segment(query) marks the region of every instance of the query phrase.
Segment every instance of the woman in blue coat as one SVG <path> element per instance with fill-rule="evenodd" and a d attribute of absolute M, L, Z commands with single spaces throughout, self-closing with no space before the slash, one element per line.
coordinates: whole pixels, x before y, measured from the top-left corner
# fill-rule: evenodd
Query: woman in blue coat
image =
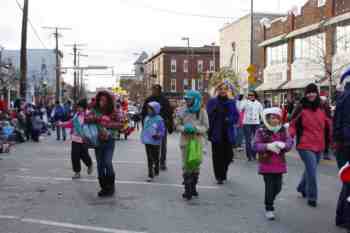
<path fill-rule="evenodd" d="M 239 117 L 239 113 L 237 109 L 235 100 L 234 100 L 229 97 L 232 89 L 230 83 L 226 82 L 222 82 L 217 88 L 217 96 L 209 100 L 207 105 L 207 109 L 209 120 L 209 139 L 212 144 L 212 152 L 214 172 L 216 180 L 218 184 L 223 184 L 227 179 L 227 173 L 229 166 L 232 161 L 233 157 L 233 147 L 235 143 L 235 133 L 234 126 L 238 123 Z"/>
<path fill-rule="evenodd" d="M 336 151 L 338 165 L 341 169 L 346 163 L 350 163 L 350 118 L 349 114 L 350 104 L 350 68 L 342 75 L 339 88 L 340 94 L 337 98 L 337 102 L 335 115 L 333 119 L 333 134 Z M 344 181 L 342 190 L 339 197 L 336 215 L 336 226 L 342 227 L 346 229 L 350 232 L 350 183 L 345 183 Z"/>

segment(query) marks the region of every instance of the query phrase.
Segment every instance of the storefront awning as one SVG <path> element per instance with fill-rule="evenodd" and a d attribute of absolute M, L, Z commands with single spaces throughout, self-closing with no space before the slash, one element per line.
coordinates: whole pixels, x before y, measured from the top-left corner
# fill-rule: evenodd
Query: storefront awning
<path fill-rule="evenodd" d="M 281 87 L 287 82 L 285 81 L 280 81 L 278 82 L 265 82 L 258 87 L 257 86 L 256 91 L 266 91 L 277 90 L 281 89 Z"/>
<path fill-rule="evenodd" d="M 283 90 L 292 89 L 300 89 L 305 88 L 308 84 L 313 83 L 315 83 L 316 80 L 310 79 L 293 79 L 295 80 L 291 80 L 282 87 Z"/>

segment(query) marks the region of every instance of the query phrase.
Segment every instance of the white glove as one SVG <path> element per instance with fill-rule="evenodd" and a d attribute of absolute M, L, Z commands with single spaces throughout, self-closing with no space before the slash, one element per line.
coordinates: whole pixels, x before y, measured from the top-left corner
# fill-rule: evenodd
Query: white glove
<path fill-rule="evenodd" d="M 282 150 L 286 148 L 286 143 L 282 142 L 275 142 L 275 143 L 278 148 Z"/>
<path fill-rule="evenodd" d="M 267 150 L 268 150 L 275 153 L 279 154 L 281 151 L 281 150 L 277 145 L 276 143 L 271 143 L 267 144 Z"/>

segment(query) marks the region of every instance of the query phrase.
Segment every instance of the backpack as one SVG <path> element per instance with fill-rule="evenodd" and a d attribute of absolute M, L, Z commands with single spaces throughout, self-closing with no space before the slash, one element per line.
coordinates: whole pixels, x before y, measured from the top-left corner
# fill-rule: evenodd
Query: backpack
<path fill-rule="evenodd" d="M 62 106 L 57 107 L 55 108 L 55 112 L 54 117 L 56 121 L 60 120 L 64 120 L 65 116 L 65 112 Z"/>

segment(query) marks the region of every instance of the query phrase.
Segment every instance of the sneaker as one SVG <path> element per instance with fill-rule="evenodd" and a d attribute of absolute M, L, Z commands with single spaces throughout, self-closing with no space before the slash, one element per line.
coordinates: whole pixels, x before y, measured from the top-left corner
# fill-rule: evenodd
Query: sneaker
<path fill-rule="evenodd" d="M 317 207 L 317 202 L 312 200 L 309 200 L 308 203 L 309 206 L 314 208 Z"/>
<path fill-rule="evenodd" d="M 80 179 L 81 177 L 80 173 L 75 173 L 73 177 L 71 178 L 74 179 Z"/>
<path fill-rule="evenodd" d="M 152 177 L 148 177 L 147 179 L 147 183 L 148 181 L 149 183 L 153 182 L 154 178 Z"/>
<path fill-rule="evenodd" d="M 268 220 L 273 221 L 271 220 L 275 220 L 275 215 L 273 211 L 266 211 L 265 216 Z"/>
<path fill-rule="evenodd" d="M 93 165 L 92 165 L 90 166 L 89 166 L 87 170 L 87 174 L 90 175 L 93 173 Z"/>
<path fill-rule="evenodd" d="M 167 166 L 165 164 L 161 164 L 160 167 L 161 172 L 162 171 L 166 171 L 167 170 Z"/>

